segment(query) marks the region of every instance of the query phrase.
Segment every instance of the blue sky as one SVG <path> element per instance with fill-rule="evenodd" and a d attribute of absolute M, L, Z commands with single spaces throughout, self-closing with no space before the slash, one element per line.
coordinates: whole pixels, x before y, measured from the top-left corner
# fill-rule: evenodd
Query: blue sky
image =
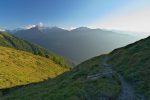
<path fill-rule="evenodd" d="M 19 27 L 24 27 L 22 26 L 36 24 L 41 22 L 45 24 L 43 25 L 50 26 L 57 26 L 65 28 L 69 28 L 83 26 L 87 26 L 95 28 L 101 27 L 104 28 L 112 28 L 116 29 L 129 30 L 125 28 L 123 29 L 118 27 L 115 23 L 120 23 L 123 20 L 127 20 L 125 16 L 132 14 L 136 12 L 137 13 L 143 9 L 150 10 L 149 8 L 144 8 L 150 6 L 150 0 L 0 0 L 0 27 L 3 28 L 7 28 L 11 29 Z M 118 16 L 122 17 L 120 18 L 125 17 L 125 19 L 123 19 L 118 22 L 117 22 Z"/>

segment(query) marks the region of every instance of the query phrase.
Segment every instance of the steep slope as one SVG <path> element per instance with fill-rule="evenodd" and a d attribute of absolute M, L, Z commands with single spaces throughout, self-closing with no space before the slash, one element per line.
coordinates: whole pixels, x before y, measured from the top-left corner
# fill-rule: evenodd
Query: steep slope
<path fill-rule="evenodd" d="M 13 48 L 20 50 L 21 50 L 33 53 L 33 54 L 42 56 L 48 58 L 49 58 L 55 62 L 55 63 L 60 64 L 60 65 L 65 67 L 68 66 L 67 63 L 62 57 L 58 56 L 55 54 L 39 46 L 28 42 L 24 40 L 18 38 L 6 33 L 7 32 L 0 32 L 0 46 L 3 46 Z"/>
<path fill-rule="evenodd" d="M 50 78 L 56 77 L 58 75 L 64 72 L 69 70 L 70 69 L 61 66 L 57 64 L 53 61 L 48 58 L 43 57 L 36 55 L 34 55 L 30 53 L 18 50 L 11 48 L 4 47 L 0 46 L 0 89 L 4 88 L 8 88 L 13 87 L 17 85 L 22 85 L 31 83 L 36 82 L 42 81 L 47 79 Z"/>
<path fill-rule="evenodd" d="M 118 97 L 120 90 L 120 83 L 116 74 L 114 73 L 110 74 L 106 74 L 104 73 L 108 70 L 100 63 L 103 62 L 103 56 L 99 56 L 101 57 L 96 57 L 84 62 L 76 67 L 70 71 L 63 74 L 53 79 L 34 85 L 30 85 L 19 88 L 16 88 L 18 87 L 12 89 L 6 90 L 1 91 L 3 96 L 2 95 L 2 100 L 27 100 L 31 99 L 38 100 L 67 100 L 65 99 L 72 100 L 113 100 Z M 99 76 L 95 77 L 90 77 L 96 74 L 100 74 Z"/>
<path fill-rule="evenodd" d="M 150 37 L 141 40 L 132 44 L 126 46 L 122 48 L 117 49 L 110 53 L 109 58 L 110 58 L 109 63 L 114 66 L 115 70 L 116 70 L 122 74 L 134 87 L 138 93 L 143 93 L 150 99 L 150 66 L 149 61 L 150 63 Z"/>
<path fill-rule="evenodd" d="M 80 27 L 70 31 L 66 30 L 56 27 L 49 28 L 39 27 L 35 27 L 30 29 L 24 30 L 20 30 L 15 32 L 14 35 L 16 36 L 32 42 L 40 45 L 61 55 L 78 63 L 78 64 L 83 61 L 87 59 L 100 54 L 107 53 L 111 51 L 116 48 L 127 45 L 128 44 L 136 41 L 139 40 L 139 37 L 129 35 L 121 34 L 119 33 L 106 30 L 98 29 L 92 29 L 84 27 Z"/>
<path fill-rule="evenodd" d="M 70 71 L 51 80 L 46 81 L 42 83 L 35 85 L 24 87 L 17 89 L 3 90 L 2 93 L 4 92 L 7 94 L 2 96 L 4 100 L 15 99 L 20 99 L 27 100 L 30 98 L 35 98 L 38 100 L 42 99 L 45 100 L 49 99 L 56 100 L 64 100 L 69 97 L 69 100 L 88 99 L 93 100 L 110 99 L 128 100 L 125 98 L 142 98 L 136 100 L 143 100 L 150 99 L 150 68 L 149 64 L 150 60 L 150 37 L 147 38 L 121 48 L 116 49 L 109 54 L 105 56 L 105 55 L 93 58 L 82 63 Z M 107 58 L 107 60 L 104 59 Z M 109 68 L 111 67 L 112 69 Z"/>

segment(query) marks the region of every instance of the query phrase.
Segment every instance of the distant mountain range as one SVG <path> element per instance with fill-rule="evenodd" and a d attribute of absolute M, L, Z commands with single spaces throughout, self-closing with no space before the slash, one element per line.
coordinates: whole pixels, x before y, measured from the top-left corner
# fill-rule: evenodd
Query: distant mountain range
<path fill-rule="evenodd" d="M 38 26 L 33 27 L 29 29 L 20 29 L 13 31 L 7 31 L 10 33 L 16 36 L 29 41 L 40 45 L 50 50 L 54 51 L 54 52 L 63 56 L 77 63 L 79 63 L 89 58 L 100 54 L 107 53 L 114 49 L 115 48 L 127 45 L 128 44 L 140 39 L 139 37 L 128 35 L 106 30 L 98 29 L 92 29 L 85 27 L 80 27 L 69 31 L 69 30 L 62 29 L 57 27 L 43 27 L 36 25 Z"/>

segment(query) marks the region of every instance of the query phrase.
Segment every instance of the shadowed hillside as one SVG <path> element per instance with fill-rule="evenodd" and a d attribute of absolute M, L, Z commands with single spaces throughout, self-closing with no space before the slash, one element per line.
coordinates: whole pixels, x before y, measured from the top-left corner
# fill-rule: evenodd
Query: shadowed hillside
<path fill-rule="evenodd" d="M 68 65 L 64 58 L 61 57 L 47 50 L 46 49 L 39 46 L 26 41 L 18 38 L 6 33 L 7 32 L 0 32 L 0 46 L 3 46 L 17 49 L 18 50 L 26 51 L 34 54 L 37 55 L 48 58 L 52 60 L 56 63 L 62 65 L 60 66 L 68 67 Z"/>
<path fill-rule="evenodd" d="M 90 76 L 100 73 L 101 73 L 106 70 L 100 63 L 103 59 L 102 58 L 104 57 L 96 57 L 94 58 L 84 62 L 76 67 L 70 71 L 63 74 L 53 79 L 34 85 L 25 86 L 21 88 L 10 90 L 5 93 L 7 94 L 6 96 L 4 95 L 2 100 L 12 100 L 10 99 L 17 100 L 27 100 L 32 99 L 41 100 L 66 100 L 66 98 L 69 100 L 83 100 L 87 99 L 93 100 L 110 99 L 114 99 L 118 97 L 120 90 L 120 84 L 119 82 L 116 74 L 112 74 L 112 76 L 107 75 L 103 74 L 100 76 L 96 78 L 90 78 Z"/>
<path fill-rule="evenodd" d="M 114 66 L 115 70 L 116 70 L 122 74 L 135 88 L 139 93 L 144 93 L 150 99 L 150 66 L 150 37 L 146 38 L 134 43 L 121 48 L 117 49 L 110 53 L 110 59 L 109 63 Z"/>
<path fill-rule="evenodd" d="M 150 73 L 149 66 L 150 59 L 149 54 L 150 46 L 150 37 L 147 38 L 139 41 L 121 48 L 117 49 L 116 49 L 109 54 L 105 56 L 101 56 L 93 58 L 82 63 L 70 71 L 51 80 L 32 86 L 23 87 L 15 90 L 9 91 L 3 97 L 4 100 L 14 99 L 14 100 L 19 98 L 20 99 L 27 100 L 30 98 L 35 98 L 38 100 L 42 99 L 45 100 L 49 99 L 56 100 L 64 100 L 67 98 L 70 100 L 77 100 L 90 99 L 95 100 L 102 99 L 114 100 L 118 98 L 123 98 L 120 100 L 128 100 L 125 98 L 129 96 L 133 97 L 136 96 L 137 100 L 145 100 L 148 96 L 148 100 L 150 99 L 149 94 L 150 89 L 149 83 L 150 85 L 149 77 Z M 142 99 L 137 99 L 139 98 L 144 98 Z M 107 57 L 107 60 L 104 59 Z M 129 93 L 134 93 L 132 94 Z"/>
<path fill-rule="evenodd" d="M 49 28 L 50 27 L 43 27 L 37 26 L 30 29 L 23 30 L 19 30 L 15 32 L 14 33 L 15 36 L 19 37 L 37 44 L 41 45 L 41 46 L 53 51 L 56 53 L 61 55 L 77 63 L 78 64 L 87 59 L 95 56 L 98 55 L 110 52 L 111 51 L 116 48 L 127 45 L 128 44 L 136 41 L 139 40 L 139 37 L 134 36 L 130 35 L 122 34 L 115 32 L 106 30 L 98 29 L 92 29 L 85 27 L 80 27 L 70 31 L 62 29 L 57 27 L 53 27 Z"/>

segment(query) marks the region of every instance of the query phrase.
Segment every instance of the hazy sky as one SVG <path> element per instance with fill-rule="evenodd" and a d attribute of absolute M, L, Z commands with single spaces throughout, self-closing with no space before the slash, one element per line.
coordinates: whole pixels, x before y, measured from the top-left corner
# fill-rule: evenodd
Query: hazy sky
<path fill-rule="evenodd" d="M 57 26 L 65 28 L 70 28 L 82 26 L 88 26 L 94 28 L 104 28 L 115 29 L 133 31 L 137 31 L 150 32 L 150 0 L 0 0 L 0 27 L 3 28 L 8 28 L 10 29 L 39 23 L 44 23 L 44 25 L 49 26 Z"/>

